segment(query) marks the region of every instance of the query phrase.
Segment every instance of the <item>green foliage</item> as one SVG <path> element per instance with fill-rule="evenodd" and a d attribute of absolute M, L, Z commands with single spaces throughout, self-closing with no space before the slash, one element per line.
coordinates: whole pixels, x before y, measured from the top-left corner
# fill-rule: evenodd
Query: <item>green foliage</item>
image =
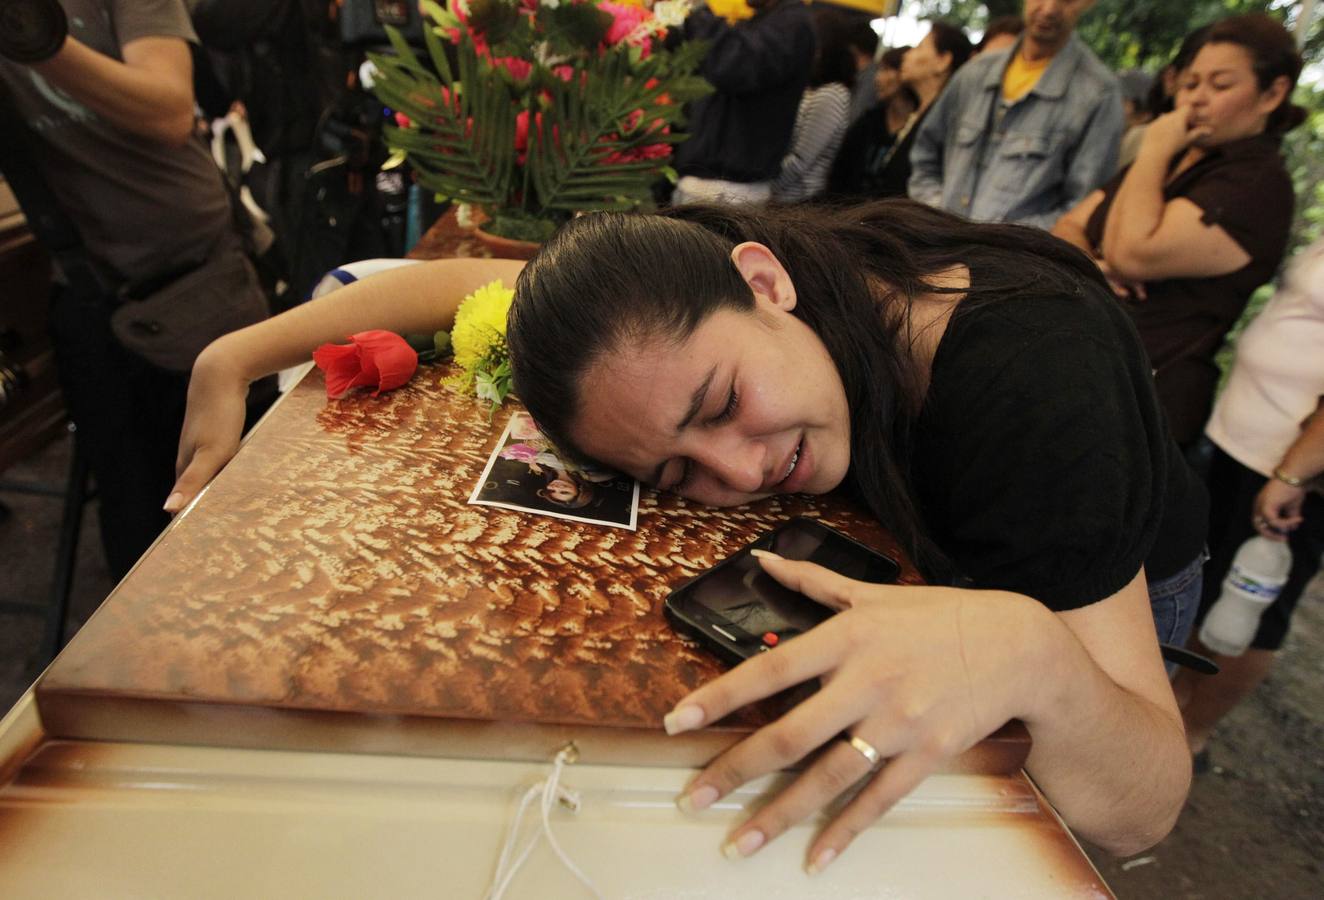
<path fill-rule="evenodd" d="M 427 59 L 420 59 L 397 32 L 388 29 L 394 54 L 368 54 L 379 71 L 373 90 L 386 106 L 408 117 L 408 123 L 385 127 L 386 145 L 410 162 L 420 184 L 443 197 L 480 206 L 490 215 L 492 232 L 516 239 L 542 240 L 577 210 L 629 210 L 651 203 L 653 182 L 667 175 L 671 146 L 682 140 L 683 104 L 711 92 L 711 86 L 694 74 L 707 46 L 690 42 L 670 51 L 657 47 L 649 55 L 633 42 L 603 43 L 613 18 L 590 2 L 539 8 L 536 15 L 522 14 L 511 0 L 471 0 L 468 24 L 434 2 L 423 4 L 436 25 L 425 30 Z M 443 42 L 459 39 L 452 49 Z"/>
<path fill-rule="evenodd" d="M 1118 70 L 1134 68 L 1156 71 L 1169 61 L 1186 35 L 1196 28 L 1226 16 L 1249 12 L 1267 12 L 1294 26 L 1302 4 L 1277 0 L 1099 0 L 1080 21 L 1077 32 L 1104 62 Z M 945 18 L 970 30 L 982 30 L 989 20 L 1005 14 L 1023 14 L 1023 0 L 922 0 L 917 4 L 922 18 Z M 1316 15 L 1306 42 L 1304 55 L 1308 61 L 1324 58 L 1324 16 Z"/>

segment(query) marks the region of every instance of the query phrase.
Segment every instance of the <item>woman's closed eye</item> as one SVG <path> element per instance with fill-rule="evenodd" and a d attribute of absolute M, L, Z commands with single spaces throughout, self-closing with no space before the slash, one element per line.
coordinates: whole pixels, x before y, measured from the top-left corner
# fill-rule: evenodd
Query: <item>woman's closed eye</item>
<path fill-rule="evenodd" d="M 678 480 L 677 480 L 667 488 L 668 491 L 679 494 L 683 493 L 684 489 L 692 483 L 694 470 L 694 465 L 692 460 L 686 458 L 681 460 L 681 474 Z"/>
<path fill-rule="evenodd" d="M 729 390 L 728 399 L 722 411 L 716 416 L 709 420 L 711 424 L 721 424 L 728 421 L 733 418 L 737 409 L 739 401 L 739 395 L 733 383 Z"/>
<path fill-rule="evenodd" d="M 739 406 L 739 394 L 734 384 L 729 388 L 727 400 L 723 408 L 719 413 L 707 420 L 706 425 L 720 425 L 730 421 L 734 416 Z M 692 484 L 695 468 L 693 461 L 683 457 L 680 461 L 681 469 L 679 478 L 664 488 L 667 491 L 680 494 Z"/>

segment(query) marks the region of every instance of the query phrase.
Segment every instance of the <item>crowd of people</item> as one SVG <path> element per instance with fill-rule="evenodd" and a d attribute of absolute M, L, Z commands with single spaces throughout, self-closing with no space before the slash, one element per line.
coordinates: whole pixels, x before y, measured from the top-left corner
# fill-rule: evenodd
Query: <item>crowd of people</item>
<path fill-rule="evenodd" d="M 705 726 L 746 703 L 817 677 L 823 690 L 717 758 L 688 788 L 683 806 L 697 812 L 745 782 L 824 748 L 797 780 L 730 835 L 732 852 L 747 856 L 869 774 L 873 778 L 815 839 L 806 864 L 817 871 L 932 770 L 1016 717 L 1034 737 L 1027 768 L 1064 818 L 1081 836 L 1121 854 L 1149 847 L 1170 830 L 1186 798 L 1193 761 L 1220 716 L 1265 676 L 1304 584 L 1319 566 L 1321 513 L 1309 481 L 1324 472 L 1324 376 L 1317 347 L 1324 320 L 1317 247 L 1309 249 L 1246 340 L 1217 407 L 1215 354 L 1256 288 L 1272 279 L 1286 252 L 1294 199 L 1279 140 L 1303 118 L 1290 99 L 1303 62 L 1289 33 L 1268 15 L 1234 15 L 1198 31 L 1154 84 L 1112 74 L 1075 32 L 1092 0 L 1024 0 L 1023 16 L 991 23 L 976 48 L 959 25 L 938 21 L 914 48 L 880 48 L 858 21 L 793 0 L 749 0 L 755 15 L 732 23 L 700 7 L 680 30 L 710 44 L 701 72 L 715 91 L 692 105 L 672 203 L 653 213 L 584 215 L 569 221 L 530 263 L 452 259 L 393 269 L 211 342 L 193 365 L 170 510 L 183 508 L 237 449 L 250 382 L 305 360 L 316 346 L 371 327 L 413 333 L 449 327 L 461 298 L 496 277 L 516 287 L 508 334 L 516 393 L 567 462 L 606 466 L 701 503 L 732 506 L 776 494 L 850 489 L 893 533 L 930 582 L 905 589 L 854 582 L 807 563 L 764 559 L 772 577 L 841 611 L 822 626 L 698 689 L 666 718 L 669 733 Z M 1170 681 L 1159 645 L 1185 646 L 1239 543 L 1250 533 L 1292 542 L 1294 573 L 1245 658 L 1220 658 L 1224 679 Z M 124 69 L 166 67 L 189 33 L 182 22 L 165 45 L 120 34 Z M 113 120 L 111 104 L 69 80 L 67 91 Z M 76 58 L 37 64 L 53 85 Z M 1218 450 L 1201 474 L 1206 432 Z M 12 81 L 31 81 L 27 69 L 5 64 Z"/>

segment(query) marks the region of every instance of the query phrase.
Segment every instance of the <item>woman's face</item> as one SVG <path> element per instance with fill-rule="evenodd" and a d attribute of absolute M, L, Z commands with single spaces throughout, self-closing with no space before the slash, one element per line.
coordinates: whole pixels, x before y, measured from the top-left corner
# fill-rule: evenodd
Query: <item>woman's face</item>
<path fill-rule="evenodd" d="M 587 372 L 579 387 L 584 404 L 571 430 L 584 452 L 642 481 L 709 505 L 730 507 L 777 493 L 825 493 L 845 478 L 850 456 L 849 414 L 843 385 L 828 352 L 816 333 L 793 314 L 795 291 L 781 264 L 760 244 L 741 244 L 732 255 L 756 295 L 754 311 L 723 309 L 709 315 L 688 338 L 678 343 L 665 337 L 646 338 L 608 354 Z"/>
<path fill-rule="evenodd" d="M 572 482 L 559 478 L 553 480 L 546 485 L 545 490 L 549 499 L 561 503 L 569 503 L 577 498 L 579 491 L 577 486 Z"/>
<path fill-rule="evenodd" d="M 902 87 L 900 70 L 881 65 L 875 70 L 874 82 L 877 99 L 882 102 L 890 101 Z"/>
<path fill-rule="evenodd" d="M 1189 110 L 1189 128 L 1209 128 L 1210 133 L 1196 142 L 1201 147 L 1211 147 L 1263 132 L 1269 115 L 1282 101 L 1286 91 L 1286 78 L 1261 91 L 1252 67 L 1252 57 L 1244 47 L 1228 43 L 1211 43 L 1202 47 L 1188 68 L 1180 74 L 1175 101 L 1176 108 Z"/>
<path fill-rule="evenodd" d="M 951 63 L 951 54 L 941 54 L 937 51 L 934 35 L 930 32 L 918 45 L 906 53 L 902 60 L 900 72 L 901 81 L 912 86 L 924 79 L 943 74 L 949 70 Z"/>

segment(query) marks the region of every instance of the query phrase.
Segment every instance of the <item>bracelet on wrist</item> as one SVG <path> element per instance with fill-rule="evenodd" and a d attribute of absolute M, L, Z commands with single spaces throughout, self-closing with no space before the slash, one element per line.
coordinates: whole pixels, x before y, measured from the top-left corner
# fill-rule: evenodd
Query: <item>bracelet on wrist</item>
<path fill-rule="evenodd" d="M 1281 467 L 1276 467 L 1272 474 L 1273 478 L 1290 486 L 1298 488 L 1304 487 L 1307 479 L 1299 478 L 1286 473 Z"/>

